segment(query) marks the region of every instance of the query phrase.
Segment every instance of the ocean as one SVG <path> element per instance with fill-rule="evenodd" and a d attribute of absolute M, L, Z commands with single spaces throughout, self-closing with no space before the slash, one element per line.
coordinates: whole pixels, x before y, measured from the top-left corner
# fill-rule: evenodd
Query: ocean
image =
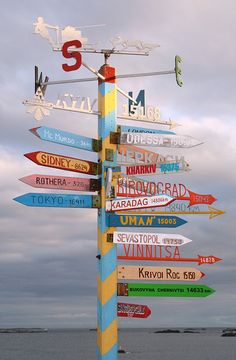
<path fill-rule="evenodd" d="M 124 354 L 118 354 L 118 360 L 133 360 L 236 360 L 236 337 L 221 337 L 222 329 L 192 329 L 189 331 L 199 331 L 199 333 L 183 333 L 184 329 L 180 329 L 181 333 L 154 333 L 157 329 L 121 329 L 119 332 L 119 345 L 127 352 Z M 0 360 L 96 360 L 96 331 L 92 331 L 81 329 L 65 330 L 49 330 L 44 333 L 0 333 Z"/>

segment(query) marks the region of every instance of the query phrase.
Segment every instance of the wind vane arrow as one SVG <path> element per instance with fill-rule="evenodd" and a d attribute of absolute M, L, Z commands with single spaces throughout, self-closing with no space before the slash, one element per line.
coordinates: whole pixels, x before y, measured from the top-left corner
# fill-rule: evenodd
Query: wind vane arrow
<path fill-rule="evenodd" d="M 156 215 L 160 214 L 173 215 L 173 214 L 177 215 L 189 215 L 193 214 L 198 215 L 209 215 L 209 219 L 211 219 L 219 215 L 221 215 L 225 213 L 225 211 L 208 206 L 208 211 L 166 211 L 164 210 L 160 211 L 154 210 L 144 211 L 146 210 L 138 211 L 132 211 L 120 212 L 120 214 L 125 214 L 123 215 L 131 214 L 135 214 L 137 215 L 141 213 L 147 215 L 147 214 Z"/>

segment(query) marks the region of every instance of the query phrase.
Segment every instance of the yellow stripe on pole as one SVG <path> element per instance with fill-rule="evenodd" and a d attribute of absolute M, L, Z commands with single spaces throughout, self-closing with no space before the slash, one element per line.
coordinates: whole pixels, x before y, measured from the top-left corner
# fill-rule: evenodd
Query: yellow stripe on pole
<path fill-rule="evenodd" d="M 102 332 L 100 328 L 98 326 L 97 333 L 98 331 L 97 338 L 97 342 L 99 350 L 102 355 L 104 355 L 115 345 L 118 340 L 117 333 L 117 321 L 115 318 L 106 330 Z"/>
<path fill-rule="evenodd" d="M 102 281 L 100 278 L 100 276 L 99 275 L 97 281 L 98 283 L 98 298 L 102 305 L 104 305 L 117 291 L 117 270 L 116 270 L 112 272 L 106 280 Z"/>

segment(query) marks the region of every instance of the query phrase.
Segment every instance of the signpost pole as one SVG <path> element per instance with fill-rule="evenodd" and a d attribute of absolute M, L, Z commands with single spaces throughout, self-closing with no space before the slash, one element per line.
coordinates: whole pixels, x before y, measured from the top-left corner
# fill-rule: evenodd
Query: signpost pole
<path fill-rule="evenodd" d="M 117 258 L 116 244 L 107 242 L 107 232 L 109 229 L 106 225 L 105 205 L 106 201 L 105 176 L 108 168 L 114 164 L 117 145 L 110 144 L 110 131 L 116 131 L 116 123 L 117 101 L 115 75 L 115 69 L 105 64 L 100 68 L 99 73 L 105 77 L 105 80 L 98 79 L 98 108 L 100 114 L 98 117 L 98 133 L 99 137 L 102 141 L 102 148 L 99 154 L 99 158 L 102 168 L 101 175 L 101 189 L 99 193 L 101 201 L 101 207 L 98 211 L 98 281 L 97 312 L 97 358 L 100 360 L 117 360 L 118 341 L 117 320 L 117 274 L 116 270 Z"/>

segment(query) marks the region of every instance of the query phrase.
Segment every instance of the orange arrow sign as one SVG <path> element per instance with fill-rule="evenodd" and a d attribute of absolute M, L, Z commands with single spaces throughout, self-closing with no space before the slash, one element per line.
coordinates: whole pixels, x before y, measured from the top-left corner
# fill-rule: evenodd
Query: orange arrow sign
<path fill-rule="evenodd" d="M 196 258 L 182 258 L 174 257 L 176 258 L 170 257 L 163 257 L 137 256 L 129 255 L 125 255 L 123 256 L 117 256 L 118 261 L 119 260 L 134 260 L 134 261 L 138 260 L 147 261 L 157 261 L 184 262 L 194 262 L 198 263 L 199 266 L 204 264 L 208 264 L 211 265 L 217 262 L 222 260 L 223 259 L 213 256 L 214 255 L 204 256 L 198 255 L 198 257 Z"/>

